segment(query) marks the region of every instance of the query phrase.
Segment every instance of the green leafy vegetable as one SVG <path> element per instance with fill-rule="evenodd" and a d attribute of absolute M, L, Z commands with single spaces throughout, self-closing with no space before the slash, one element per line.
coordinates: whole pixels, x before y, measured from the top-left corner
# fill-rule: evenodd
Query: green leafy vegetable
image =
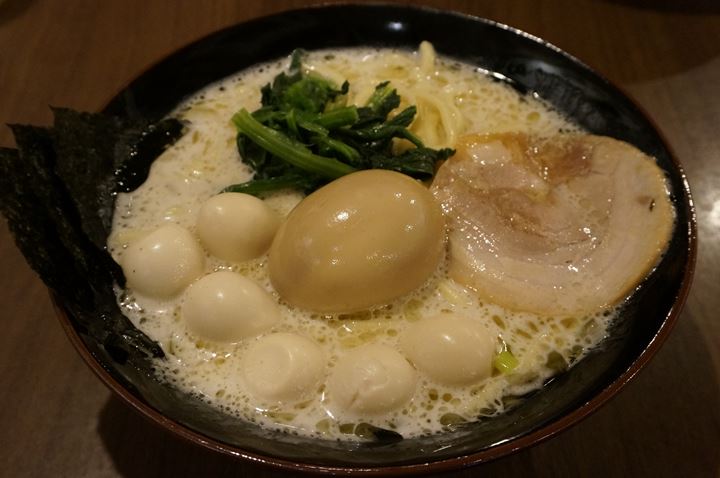
<path fill-rule="evenodd" d="M 294 188 L 309 192 L 336 178 L 358 170 L 375 168 L 394 170 L 419 179 L 428 179 L 433 176 L 437 162 L 448 158 L 455 152 L 447 148 L 436 150 L 425 146 L 422 141 L 408 129 L 417 112 L 413 105 L 390 117 L 390 113 L 400 106 L 401 99 L 389 82 L 380 83 L 364 106 L 347 105 L 346 100 L 350 85 L 346 82 L 338 88 L 329 80 L 314 74 L 305 74 L 302 69 L 303 50 L 296 50 L 292 56 L 290 68 L 276 76 L 272 82 L 261 89 L 261 108 L 251 113 L 243 108 L 232 117 L 238 131 L 237 144 L 242 160 L 252 168 L 255 174 L 253 179 L 245 183 L 228 186 L 224 191 L 239 192 L 257 195 L 280 189 Z M 414 146 L 400 153 L 393 152 L 393 139 L 405 139 Z"/>
<path fill-rule="evenodd" d="M 349 173 L 355 171 L 355 168 L 329 157 L 318 156 L 297 140 L 275 129 L 264 125 L 253 118 L 246 110 L 242 109 L 232 117 L 237 128 L 241 131 L 257 145 L 266 151 L 280 158 L 291 165 L 321 177 L 333 179 Z"/>
<path fill-rule="evenodd" d="M 509 373 L 513 371 L 519 364 L 518 360 L 509 350 L 505 350 L 496 355 L 493 361 L 493 365 L 496 369 L 502 373 Z"/>

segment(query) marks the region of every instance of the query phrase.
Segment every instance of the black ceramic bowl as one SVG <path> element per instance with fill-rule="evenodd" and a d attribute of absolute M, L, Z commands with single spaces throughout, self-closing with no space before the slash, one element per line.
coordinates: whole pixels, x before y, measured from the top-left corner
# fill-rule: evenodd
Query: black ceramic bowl
<path fill-rule="evenodd" d="M 667 174 L 678 220 L 669 250 L 653 273 L 636 291 L 610 332 L 610 337 L 571 370 L 559 376 L 504 415 L 446 433 L 387 444 L 345 443 L 296 437 L 268 431 L 228 416 L 153 379 L 149 363 L 146 367 L 126 364 L 77 324 L 66 298 L 54 295 L 67 334 L 94 371 L 128 403 L 155 422 L 200 445 L 233 456 L 282 468 L 325 472 L 392 473 L 436 471 L 462 467 L 490 460 L 543 440 L 581 420 L 616 393 L 658 350 L 677 318 L 689 288 L 695 256 L 695 224 L 689 193 L 682 170 L 653 124 L 631 100 L 596 73 L 571 56 L 533 36 L 490 21 L 448 12 L 396 6 L 346 5 L 303 9 L 258 19 L 223 30 L 188 46 L 148 70 L 121 92 L 104 109 L 117 116 L 157 120 L 167 114 L 179 101 L 207 84 L 255 64 L 288 55 L 295 47 L 310 49 L 335 47 L 374 46 L 414 48 L 424 39 L 433 42 L 437 52 L 503 75 L 521 92 L 535 92 L 590 132 L 628 141 L 655 158 Z"/>

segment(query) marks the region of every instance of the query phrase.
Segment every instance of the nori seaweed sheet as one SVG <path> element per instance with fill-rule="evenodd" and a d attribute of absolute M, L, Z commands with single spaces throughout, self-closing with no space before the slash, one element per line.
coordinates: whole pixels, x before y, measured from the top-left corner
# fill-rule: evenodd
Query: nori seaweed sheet
<path fill-rule="evenodd" d="M 182 124 L 172 118 L 153 124 L 91 113 L 82 113 L 60 108 L 54 110 L 54 125 L 50 128 L 19 125 L 11 125 L 18 149 L 0 148 L 0 211 L 5 216 L 16 243 L 30 265 L 50 289 L 56 292 L 80 332 L 91 336 L 120 365 L 163 356 L 162 348 L 134 326 L 119 310 L 112 284 L 124 284 L 123 274 L 106 249 L 106 240 L 110 232 L 116 192 L 132 190 L 143 183 L 154 158 L 182 134 Z"/>

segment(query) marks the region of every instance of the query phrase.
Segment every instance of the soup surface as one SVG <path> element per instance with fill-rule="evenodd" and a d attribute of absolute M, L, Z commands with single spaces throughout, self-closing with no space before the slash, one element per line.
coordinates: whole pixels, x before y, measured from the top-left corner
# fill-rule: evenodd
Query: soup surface
<path fill-rule="evenodd" d="M 179 237 L 170 228 L 179 226 L 189 233 L 169 254 L 184 258 L 182 267 L 169 266 L 174 283 L 160 291 L 142 294 L 131 287 L 117 291 L 120 306 L 133 323 L 161 345 L 167 357 L 156 362 L 159 377 L 229 413 L 271 428 L 333 439 L 357 439 L 358 424 L 370 424 L 410 437 L 441 431 L 446 427 L 500 413 L 517 397 L 542 386 L 545 380 L 577 361 L 602 339 L 615 313 L 608 309 L 582 316 L 550 316 L 510 310 L 482 299 L 449 277 L 447 256 L 423 285 L 383 306 L 348 314 L 326 315 L 290 306 L 274 289 L 270 281 L 267 254 L 249 260 L 224 260 L 210 254 L 198 241 L 198 216 L 204 203 L 228 185 L 248 180 L 253 172 L 240 161 L 231 116 L 242 107 L 252 111 L 260 106 L 260 89 L 288 65 L 285 60 L 259 66 L 212 85 L 180 104 L 173 115 L 187 122 L 187 133 L 155 161 L 146 182 L 138 190 L 118 196 L 109 249 L 115 260 L 127 267 L 129 251 L 164 234 Z M 427 44 L 418 51 L 359 49 L 310 52 L 304 67 L 339 83 L 350 81 L 349 103 L 363 104 L 378 83 L 389 80 L 406 104 L 418 105 L 418 114 L 411 128 L 430 147 L 454 147 L 459 138 L 468 133 L 489 134 L 520 132 L 541 137 L 580 130 L 534 95 L 523 96 L 492 74 L 449 59 L 436 58 Z M 238 330 L 238 338 L 221 342 L 202 338 L 183 305 L 191 294 L 200 295 L 199 279 L 216 272 L 237 272 L 272 297 L 272 315 L 254 331 Z M 474 334 L 490 338 L 485 365 L 476 371 L 454 373 L 476 359 L 478 351 L 470 347 L 436 368 L 415 356 L 417 351 L 431 346 L 423 341 L 442 332 L 434 322 L 458 323 L 452 331 L 460 337 Z M 299 192 L 287 191 L 264 197 L 265 204 L 282 219 L 303 199 Z M 368 363 L 383 367 L 385 383 L 373 383 L 357 366 Z M 280 358 L 273 347 L 292 352 Z"/>

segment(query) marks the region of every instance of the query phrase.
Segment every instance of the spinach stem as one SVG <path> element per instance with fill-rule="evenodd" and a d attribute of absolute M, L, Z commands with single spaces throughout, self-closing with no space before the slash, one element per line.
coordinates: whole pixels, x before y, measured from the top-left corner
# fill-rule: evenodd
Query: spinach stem
<path fill-rule="evenodd" d="M 313 154 L 309 149 L 299 142 L 294 140 L 279 132 L 263 125 L 255 119 L 244 107 L 234 115 L 232 119 L 238 130 L 259 146 L 287 162 L 299 168 L 325 178 L 334 179 L 355 171 L 356 169 L 333 158 Z"/>

